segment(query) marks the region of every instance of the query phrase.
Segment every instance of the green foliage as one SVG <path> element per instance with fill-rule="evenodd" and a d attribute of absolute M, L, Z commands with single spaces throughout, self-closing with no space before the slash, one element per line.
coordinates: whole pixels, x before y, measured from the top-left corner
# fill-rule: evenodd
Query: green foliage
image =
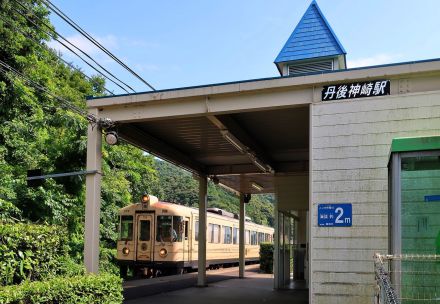
<path fill-rule="evenodd" d="M 260 270 L 264 272 L 265 273 L 273 273 L 273 262 L 274 248 L 274 244 L 272 243 L 260 243 Z"/>
<path fill-rule="evenodd" d="M 118 215 L 119 209 L 134 202 L 139 200 L 144 192 L 153 193 L 159 192 L 159 181 L 157 173 L 154 167 L 154 158 L 149 155 L 145 155 L 142 151 L 127 144 L 122 144 L 114 146 L 104 146 L 103 157 L 104 157 L 103 168 L 104 176 L 102 184 L 101 219 L 101 239 L 110 247 L 116 246 Z"/>
<path fill-rule="evenodd" d="M 28 85 L 21 79 L 10 73 L 6 75 L 0 72 L 0 147 L 0 168 L 2 172 L 0 179 L 0 199 L 7 201 L 20 209 L 23 217 L 32 221 L 43 221 L 54 224 L 67 225 L 72 231 L 78 228 L 78 216 L 82 207 L 81 196 L 83 185 L 81 180 L 74 178 L 68 178 L 60 180 L 49 180 L 41 187 L 29 190 L 25 180 L 27 169 L 44 168 L 44 173 L 73 171 L 84 168 L 85 159 L 86 121 L 78 115 L 64 110 L 56 100 Z M 55 53 L 46 46 L 47 36 L 36 28 L 24 17 L 18 14 L 17 10 L 22 8 L 14 1 L 5 0 L 0 3 L 0 58 L 37 83 L 48 88 L 56 94 L 71 101 L 77 106 L 85 108 L 84 95 L 100 94 L 93 91 L 93 85 L 77 72 L 70 69 L 56 57 Z M 32 12 L 28 17 L 38 24 L 44 23 L 49 24 L 48 12 L 39 1 L 24 0 L 19 2 Z"/>
<path fill-rule="evenodd" d="M 274 225 L 274 196 L 270 194 L 262 194 L 256 195 L 254 194 L 249 204 L 246 205 L 246 215 L 252 218 L 252 220 L 256 223 L 273 227 Z"/>
<path fill-rule="evenodd" d="M 116 261 L 117 251 L 118 250 L 114 249 L 103 248 L 101 246 L 100 251 L 99 272 L 102 273 L 107 273 L 119 276 L 120 272 L 119 268 Z"/>
<path fill-rule="evenodd" d="M 194 207 L 198 207 L 198 182 L 193 178 L 191 174 L 173 165 L 163 161 L 157 160 L 156 165 L 159 177 L 161 189 L 162 191 L 156 194 L 161 200 L 172 202 Z M 274 222 L 274 206 L 273 208 L 274 199 L 273 195 L 267 194 L 261 195 L 253 195 L 250 203 L 246 205 L 246 215 L 251 217 L 255 223 L 272 226 Z M 217 207 L 235 213 L 239 213 L 239 199 L 237 195 L 209 181 L 208 186 L 208 207 Z"/>
<path fill-rule="evenodd" d="M 7 223 L 14 222 L 20 219 L 21 215 L 21 211 L 14 205 L 10 202 L 4 200 L 0 198 L 0 223 Z"/>
<path fill-rule="evenodd" d="M 41 168 L 44 174 L 85 170 L 86 161 L 86 141 L 87 121 L 82 117 L 65 109 L 57 100 L 33 87 L 12 73 L 0 73 L 0 223 L 0 276 L 1 284 L 19 283 L 23 280 L 47 279 L 59 274 L 74 275 L 83 273 L 82 259 L 83 247 L 85 199 L 85 176 L 77 176 L 46 180 L 42 186 L 28 189 L 26 181 L 27 170 Z M 110 146 L 103 144 L 103 171 L 100 233 L 102 246 L 114 248 L 116 244 L 117 216 L 119 208 L 137 201 L 145 191 L 165 200 L 198 207 L 198 182 L 188 173 L 170 164 L 157 160 L 134 147 L 125 144 Z M 15 0 L 0 1 L 0 58 L 15 69 L 37 83 L 80 108 L 86 109 L 85 96 L 103 96 L 105 80 L 95 76 L 90 79 L 63 63 L 47 45 L 49 37 L 16 11 L 22 10 Z M 256 223 L 273 224 L 273 207 L 269 196 L 254 196 L 247 208 L 247 213 Z M 221 208 L 238 213 L 238 199 L 236 195 L 209 182 L 208 206 Z M 25 16 L 41 26 L 43 22 L 50 26 L 49 13 L 40 0 L 21 0 L 21 4 L 32 12 Z M 102 249 L 101 259 L 102 267 L 112 273 L 116 273 L 111 252 Z M 18 220 L 55 225 L 59 228 L 20 224 L 13 226 L 7 224 Z M 66 256 L 67 251 L 73 260 Z"/>
<path fill-rule="evenodd" d="M 57 268 L 58 266 L 58 274 L 59 276 L 70 277 L 82 275 L 86 275 L 86 271 L 85 267 L 82 262 L 79 263 L 69 256 L 64 256 L 59 258 Z"/>
<path fill-rule="evenodd" d="M 87 121 L 82 117 L 65 109 L 58 101 L 29 85 L 11 73 L 6 74 L 0 73 L 0 173 L 0 210 L 9 210 L 2 214 L 1 220 L 10 221 L 11 217 L 19 217 L 34 222 L 43 222 L 67 227 L 70 237 L 74 239 L 83 235 L 85 186 L 85 177 L 79 176 L 45 180 L 43 185 L 37 188 L 28 188 L 25 178 L 28 169 L 42 168 L 45 174 L 85 170 Z M 105 80 L 99 77 L 89 79 L 57 58 L 56 53 L 47 46 L 48 37 L 16 11 L 24 9 L 15 1 L 6 0 L 0 2 L 0 58 L 30 79 L 77 106 L 84 109 L 86 96 L 103 96 Z M 132 203 L 145 191 L 152 193 L 160 192 L 159 185 L 153 158 L 134 147 L 127 145 L 110 147 L 103 144 L 103 167 L 101 229 L 101 238 L 107 246 L 115 246 L 117 215 L 118 209 Z M 50 25 L 47 8 L 36 0 L 23 0 L 19 2 L 32 12 L 26 16 L 39 25 L 43 23 Z"/>
<path fill-rule="evenodd" d="M 18 223 L 16 224 L 6 224 L 0 225 L 0 285 L 18 284 L 24 280 L 37 280 L 49 278 L 61 273 L 62 269 L 61 265 L 67 257 L 67 245 L 66 231 L 60 227 L 54 226 L 38 225 Z"/>
<path fill-rule="evenodd" d="M 93 275 L 79 276 L 67 278 L 61 277 L 42 282 L 29 282 L 16 286 L 0 287 L 0 303 L 9 304 L 29 303 L 40 304 L 51 304 L 55 303 L 64 304 L 89 304 L 93 303 L 106 304 L 111 304 L 122 303 L 122 283 L 120 278 L 114 275 L 107 274 L 97 275 Z"/>
<path fill-rule="evenodd" d="M 198 206 L 198 183 L 191 175 L 191 174 L 173 165 L 161 160 L 156 160 L 156 167 L 158 171 L 161 189 L 161 193 L 154 194 L 162 200 L 175 203 L 179 203 L 187 206 L 191 206 L 195 207 Z"/>

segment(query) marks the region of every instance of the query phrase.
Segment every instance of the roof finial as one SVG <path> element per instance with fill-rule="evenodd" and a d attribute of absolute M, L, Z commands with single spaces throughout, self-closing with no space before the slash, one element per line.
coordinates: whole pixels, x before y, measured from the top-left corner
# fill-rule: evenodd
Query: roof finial
<path fill-rule="evenodd" d="M 322 69 L 316 66 L 313 67 L 312 71 L 342 69 L 346 68 L 345 58 L 346 52 L 330 26 L 315 0 L 312 1 L 305 13 L 277 57 L 275 63 L 282 76 L 290 75 L 288 66 L 301 65 L 306 63 L 327 61 L 327 64 L 321 65 Z M 311 72 L 302 68 L 298 72 Z"/>

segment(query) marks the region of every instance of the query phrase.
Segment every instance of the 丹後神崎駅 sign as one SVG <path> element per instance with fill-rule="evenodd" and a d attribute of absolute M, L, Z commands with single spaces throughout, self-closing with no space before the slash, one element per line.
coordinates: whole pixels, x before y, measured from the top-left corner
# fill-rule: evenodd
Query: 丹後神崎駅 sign
<path fill-rule="evenodd" d="M 379 96 L 390 95 L 390 80 L 376 80 L 374 81 L 360 82 L 340 84 L 325 86 L 322 91 L 322 101 L 328 101 L 350 99 L 370 97 L 375 97 Z"/>

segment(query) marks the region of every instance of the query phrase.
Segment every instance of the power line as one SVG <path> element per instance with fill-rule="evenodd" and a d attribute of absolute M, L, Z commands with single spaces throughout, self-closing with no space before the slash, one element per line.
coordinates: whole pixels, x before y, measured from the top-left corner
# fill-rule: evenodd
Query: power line
<path fill-rule="evenodd" d="M 14 30 L 19 32 L 29 39 L 37 43 L 40 43 L 40 40 L 39 40 L 17 27 L 16 27 L 8 20 L 1 15 L 0 14 L 0 19 L 8 25 Z M 70 63 L 65 60 L 60 56 L 58 54 L 54 53 L 55 56 L 64 63 L 72 69 L 80 73 L 81 74 L 86 78 L 92 82 L 92 78 L 87 75 L 78 68 L 74 66 Z M 108 93 L 112 95 L 114 95 L 115 94 L 108 89 L 109 88 L 104 87 L 104 90 Z"/>
<path fill-rule="evenodd" d="M 104 74 L 83 58 L 68 46 L 57 38 L 56 38 L 55 34 L 59 36 L 65 41 L 73 47 L 78 50 L 88 58 L 96 64 L 103 70 L 112 77 L 130 89 L 134 92 L 136 91 L 126 83 L 125 83 L 114 75 L 101 65 L 89 55 L 55 31 L 42 21 L 42 24 L 49 28 L 53 33 L 48 33 L 50 32 L 45 31 L 38 25 L 33 21 L 28 18 L 25 14 L 15 8 L 13 9 L 31 23 L 38 29 L 52 38 L 74 54 L 84 62 L 104 77 L 122 89 L 127 93 L 130 93 L 126 89 Z M 16 0 L 12 0 L 15 2 L 22 6 L 22 4 L 17 2 Z"/>
<path fill-rule="evenodd" d="M 93 81 L 91 77 L 87 75 L 78 68 L 76 67 L 72 64 L 68 62 L 60 56 L 56 55 L 62 62 L 72 69 L 83 75 L 84 77 L 90 81 Z M 104 90 L 108 93 L 112 95 L 114 95 L 114 93 L 108 89 L 109 88 L 104 87 Z"/>
<path fill-rule="evenodd" d="M 23 74 L 0 59 L 0 69 L 6 76 L 8 70 L 23 80 L 28 84 L 37 89 L 47 94 L 62 104 L 65 108 L 70 110 L 80 115 L 86 119 L 90 123 L 94 124 L 98 124 L 104 129 L 112 127 L 114 123 L 110 119 L 106 118 L 99 118 L 94 115 L 89 113 L 85 110 L 78 107 L 74 105 L 68 100 L 64 98 L 57 95 L 45 87 L 34 81 L 29 78 Z"/>
<path fill-rule="evenodd" d="M 12 0 L 21 6 L 27 13 L 35 17 L 39 20 L 41 24 L 45 26 L 52 34 L 48 33 L 48 32 L 41 29 L 41 27 L 31 20 L 20 11 L 14 8 L 15 11 L 25 18 L 30 22 L 36 27 L 48 35 L 53 39 L 65 47 L 85 62 L 81 57 L 63 43 L 56 38 L 53 34 L 54 34 L 62 39 L 67 43 L 79 51 L 92 61 L 103 70 L 128 88 L 135 92 L 135 90 L 127 84 L 118 78 L 100 64 L 93 58 L 88 54 L 78 47 L 52 28 L 52 27 L 45 23 L 43 19 L 38 16 L 33 12 L 17 0 Z M 117 85 L 115 82 L 98 71 L 94 68 L 98 72 L 112 82 Z M 123 87 L 123 89 L 128 93 Z"/>
<path fill-rule="evenodd" d="M 154 87 L 152 86 L 140 76 L 124 63 L 112 53 L 103 46 L 69 17 L 64 13 L 56 6 L 49 0 L 42 0 L 43 3 L 52 11 L 81 34 L 96 46 L 104 52 L 111 58 L 122 66 L 133 75 L 145 84 L 152 90 L 155 91 Z"/>

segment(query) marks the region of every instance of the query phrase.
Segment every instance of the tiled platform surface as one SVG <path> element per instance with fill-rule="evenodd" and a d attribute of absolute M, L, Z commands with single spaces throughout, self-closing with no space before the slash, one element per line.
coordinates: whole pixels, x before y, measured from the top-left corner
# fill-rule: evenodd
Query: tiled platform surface
<path fill-rule="evenodd" d="M 273 276 L 271 275 L 258 273 L 258 266 L 253 265 L 246 268 L 246 279 L 238 279 L 235 268 L 221 270 L 212 272 L 208 272 L 208 278 L 209 286 L 204 288 L 192 287 L 160 293 L 131 300 L 126 300 L 125 304 L 155 303 L 153 304 L 187 304 L 208 304 L 244 304 L 248 303 L 253 304 L 259 303 L 272 304 L 280 304 L 284 303 L 297 304 L 304 304 L 308 303 L 308 290 L 285 290 L 277 291 L 273 290 Z M 182 280 L 193 280 L 194 276 L 191 274 L 186 277 L 180 276 L 180 280 L 174 277 L 169 278 L 169 284 L 177 284 Z M 151 281 L 142 288 L 155 288 L 155 284 Z M 167 279 L 163 278 L 162 284 L 166 285 Z"/>

